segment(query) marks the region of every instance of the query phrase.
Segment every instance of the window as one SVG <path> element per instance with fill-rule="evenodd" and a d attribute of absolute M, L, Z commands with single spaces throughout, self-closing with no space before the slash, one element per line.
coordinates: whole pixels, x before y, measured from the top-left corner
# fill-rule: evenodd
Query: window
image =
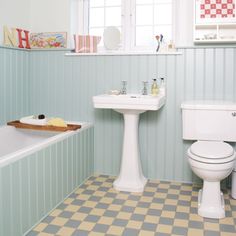
<path fill-rule="evenodd" d="M 77 25 L 77 33 L 88 33 L 91 35 L 96 35 L 103 36 L 104 29 L 108 26 L 115 26 L 120 29 L 122 37 L 122 49 L 128 50 L 145 49 L 151 49 L 157 46 L 155 36 L 161 34 L 165 37 L 163 38 L 167 43 L 173 39 L 173 29 L 172 25 L 173 5 L 172 0 L 76 0 L 80 3 L 76 6 L 79 13 L 79 22 L 84 22 Z M 99 46 L 102 46 L 102 39 Z M 83 9 L 83 14 L 81 14 L 81 9 Z"/>
<path fill-rule="evenodd" d="M 161 33 L 166 41 L 170 41 L 172 38 L 172 0 L 136 0 L 135 13 L 135 39 L 134 46 L 152 46 L 155 41 L 155 35 L 160 35 Z"/>
<path fill-rule="evenodd" d="M 122 30 L 122 20 L 121 22 L 122 14 L 122 0 L 90 0 L 89 7 L 89 34 L 92 35 L 97 35 L 102 36 L 103 34 L 104 29 L 108 26 L 114 26 L 118 27 L 121 32 Z M 101 43 L 102 45 L 102 40 Z"/>

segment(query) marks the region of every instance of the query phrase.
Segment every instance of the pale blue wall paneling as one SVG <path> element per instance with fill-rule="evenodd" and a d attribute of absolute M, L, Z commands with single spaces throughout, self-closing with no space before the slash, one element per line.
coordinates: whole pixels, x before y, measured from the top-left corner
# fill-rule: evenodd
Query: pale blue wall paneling
<path fill-rule="evenodd" d="M 122 79 L 128 80 L 128 92 L 140 92 L 142 88 L 142 80 L 150 80 L 155 77 L 165 77 L 167 85 L 167 103 L 159 112 L 148 112 L 140 116 L 140 130 L 141 158 L 145 175 L 151 178 L 190 181 L 195 180 L 185 158 L 185 153 L 191 142 L 182 141 L 182 132 L 180 103 L 185 100 L 198 99 L 232 100 L 236 102 L 236 47 L 230 47 L 196 47 L 194 48 L 181 48 L 182 55 L 157 55 L 96 56 L 70 57 L 64 55 L 66 51 L 17 51 L 1 48 L 0 61 L 1 98 L 0 103 L 3 108 L 0 119 L 2 124 L 9 120 L 27 114 L 33 114 L 44 113 L 49 116 L 60 116 L 68 120 L 92 121 L 95 125 L 95 171 L 99 173 L 117 174 L 119 170 L 123 133 L 123 119 L 121 115 L 111 110 L 94 110 L 92 103 L 92 96 L 106 92 L 110 89 L 119 89 Z M 13 86 L 17 77 L 17 89 Z M 8 64 L 9 60 L 12 65 L 10 69 Z"/>
<path fill-rule="evenodd" d="M 4 48 L 0 47 L 0 125 L 5 124 L 7 121 L 15 119 L 24 115 L 28 114 L 29 110 L 29 99 L 28 95 L 29 87 L 29 56 L 30 56 L 28 52 L 24 50 L 19 50 Z"/>
<path fill-rule="evenodd" d="M 31 102 L 30 109 L 32 113 L 42 112 L 49 115 L 58 116 L 71 120 L 84 120 L 94 122 L 95 126 L 95 172 L 116 175 L 119 170 L 123 133 L 123 119 L 121 115 L 111 110 L 94 110 L 92 103 L 92 96 L 106 92 L 110 89 L 120 89 L 121 80 L 128 80 L 128 92 L 140 92 L 142 88 L 142 80 L 148 80 L 151 84 L 151 79 L 155 77 L 165 77 L 167 85 L 167 98 L 166 105 L 159 112 L 148 112 L 141 115 L 140 120 L 140 134 L 141 158 L 145 175 L 150 178 L 189 181 L 195 180 L 185 157 L 185 153 L 191 142 L 182 142 L 182 132 L 180 103 L 185 100 L 200 99 L 231 100 L 236 101 L 235 69 L 236 65 L 236 47 L 219 47 L 213 48 L 201 47 L 181 48 L 182 55 L 157 55 L 95 56 L 68 57 L 62 52 L 32 52 L 30 63 L 30 93 L 34 98 Z"/>
<path fill-rule="evenodd" d="M 93 143 L 94 132 L 93 127 L 91 127 L 73 135 L 48 147 L 4 167 L 0 168 L 0 236 L 21 236 L 29 230 L 43 217 L 58 204 L 79 185 L 94 172 Z"/>

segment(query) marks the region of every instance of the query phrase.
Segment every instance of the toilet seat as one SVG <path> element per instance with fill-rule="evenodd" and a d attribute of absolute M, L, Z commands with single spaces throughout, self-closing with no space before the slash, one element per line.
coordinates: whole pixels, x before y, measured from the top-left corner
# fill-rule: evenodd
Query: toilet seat
<path fill-rule="evenodd" d="M 220 141 L 198 141 L 194 143 L 193 143 L 189 149 L 188 152 L 189 158 L 199 162 L 213 164 L 221 164 L 234 161 L 235 159 L 235 153 L 233 147 L 228 144 L 224 142 Z"/>

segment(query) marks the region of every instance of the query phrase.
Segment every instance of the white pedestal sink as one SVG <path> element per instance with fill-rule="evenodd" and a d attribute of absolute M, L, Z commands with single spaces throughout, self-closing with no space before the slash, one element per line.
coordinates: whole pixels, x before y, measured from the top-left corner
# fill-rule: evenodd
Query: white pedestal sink
<path fill-rule="evenodd" d="M 118 112 L 123 114 L 124 118 L 124 132 L 123 147 L 122 158 L 119 176 L 115 181 L 113 185 L 115 189 L 120 191 L 139 192 L 143 192 L 147 179 L 143 175 L 142 168 L 139 155 L 138 132 L 139 114 L 144 112 L 150 110 L 154 111 L 160 109 L 164 105 L 165 101 L 165 94 L 159 94 L 158 96 L 142 95 L 135 94 L 119 95 L 112 95 L 102 94 L 104 95 L 93 96 L 93 103 L 95 108 L 109 109 L 113 109 Z"/>

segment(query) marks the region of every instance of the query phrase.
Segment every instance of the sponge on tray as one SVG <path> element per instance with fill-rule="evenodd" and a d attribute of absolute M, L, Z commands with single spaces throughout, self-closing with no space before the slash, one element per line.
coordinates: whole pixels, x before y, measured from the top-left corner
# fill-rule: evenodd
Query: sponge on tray
<path fill-rule="evenodd" d="M 48 122 L 47 124 L 51 126 L 62 127 L 67 127 L 67 125 L 63 119 L 59 118 L 51 118 Z"/>

